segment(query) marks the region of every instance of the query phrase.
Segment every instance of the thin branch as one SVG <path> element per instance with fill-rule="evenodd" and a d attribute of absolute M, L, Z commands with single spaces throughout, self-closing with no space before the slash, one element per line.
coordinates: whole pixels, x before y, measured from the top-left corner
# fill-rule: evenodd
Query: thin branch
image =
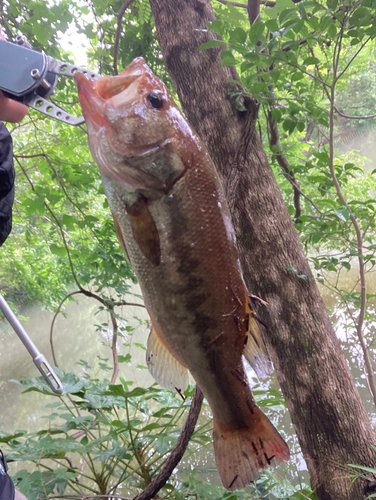
<path fill-rule="evenodd" d="M 67 494 L 69 495 L 60 495 L 48 496 L 47 495 L 46 500 L 58 499 L 71 499 L 90 500 L 94 498 L 107 498 L 113 500 L 132 500 L 131 498 L 127 497 L 120 496 L 112 494 L 110 495 L 98 494 L 100 495 L 92 494 L 88 495 L 84 494 L 80 495 L 73 495 Z"/>
<path fill-rule="evenodd" d="M 369 221 L 362 235 L 362 238 L 363 240 L 370 226 L 375 218 L 376 214 L 376 212 L 375 212 Z"/>
<path fill-rule="evenodd" d="M 58 315 L 59 314 L 64 302 L 70 297 L 77 294 L 81 294 L 83 292 L 79 291 L 74 291 L 65 296 L 62 301 L 61 301 L 55 314 L 54 315 L 51 325 L 50 330 L 50 346 L 53 359 L 54 363 L 54 366 L 58 367 L 58 365 L 55 354 L 53 342 L 53 331 L 55 322 Z"/>
<path fill-rule="evenodd" d="M 224 5 L 231 5 L 233 6 L 242 8 L 247 9 L 247 5 L 242 3 L 234 2 L 226 0 L 216 0 L 220 3 Z M 261 0 L 260 3 L 262 5 L 273 8 L 276 4 L 276 2 L 267 0 Z"/>
<path fill-rule="evenodd" d="M 79 282 L 75 272 L 68 245 L 66 241 L 65 235 L 62 227 L 59 220 L 57 218 L 52 210 L 49 206 L 47 202 L 45 200 L 44 204 L 47 209 L 50 213 L 54 220 L 60 232 L 67 255 L 69 264 L 73 278 L 77 286 L 81 292 L 86 294 L 86 290 L 83 288 Z"/>
<path fill-rule="evenodd" d="M 273 152 L 273 147 L 278 148 L 278 152 L 274 153 L 276 159 L 281 168 L 287 173 L 288 179 L 293 187 L 294 195 L 295 218 L 298 218 L 302 213 L 301 209 L 300 200 L 300 188 L 295 176 L 294 172 L 290 168 L 290 164 L 287 159 L 285 155 L 281 152 L 282 150 L 280 142 L 279 132 L 277 123 L 273 117 L 270 109 L 267 110 L 267 118 L 269 125 L 269 129 L 270 133 L 269 138 L 269 143 Z"/>
<path fill-rule="evenodd" d="M 134 500 L 151 500 L 165 484 L 182 458 L 185 452 L 195 428 L 200 412 L 203 399 L 203 394 L 200 389 L 196 386 L 195 392 L 192 400 L 190 409 L 185 423 L 176 444 L 157 477 L 145 488 L 143 492 L 135 497 Z"/>
<path fill-rule="evenodd" d="M 301 66 L 292 63 L 280 57 L 275 56 L 275 55 L 271 56 L 262 52 L 257 52 L 257 55 L 267 57 L 270 59 L 281 61 L 281 62 L 299 70 L 302 73 L 307 75 L 307 76 L 320 83 L 324 86 L 330 88 L 330 86 L 328 83 L 305 70 L 303 70 Z"/>
<path fill-rule="evenodd" d="M 114 313 L 114 306 L 110 306 L 112 307 L 109 307 L 111 318 L 113 328 L 112 347 L 111 347 L 113 358 L 113 372 L 111 380 L 111 383 L 114 384 L 117 378 L 119 371 L 119 366 L 117 350 L 117 338 L 118 326 Z"/>
<path fill-rule="evenodd" d="M 354 120 L 358 119 L 362 119 L 366 120 L 367 119 L 371 119 L 376 117 L 376 114 L 371 115 L 359 116 L 350 116 L 345 114 L 338 110 L 338 108 L 334 107 L 335 112 L 340 116 L 349 119 Z"/>
<path fill-rule="evenodd" d="M 298 194 L 307 200 L 322 217 L 323 213 L 311 199 L 301 191 L 299 184 L 296 179 L 293 172 L 289 170 L 289 163 L 285 156 L 281 153 L 272 153 L 276 158 L 278 163 L 287 175 L 287 178 L 293 187 L 294 191 L 294 197 L 295 209 L 296 209 L 295 217 L 301 216 L 300 204 L 298 204 Z M 268 111 L 268 116 L 265 112 L 266 117 L 269 142 L 270 146 L 275 145 L 281 150 L 281 147 L 279 141 L 279 134 L 277 126 L 269 110 Z M 272 117 L 273 121 L 272 123 L 269 119 L 269 114 Z M 333 219 L 324 218 L 327 220 L 331 220 Z M 272 126 L 274 121 L 275 127 Z M 298 213 L 300 215 L 296 215 Z"/>
<path fill-rule="evenodd" d="M 324 86 L 323 85 L 323 89 L 329 101 L 330 101 L 329 89 Z M 309 49 L 309 50 L 311 54 L 314 58 L 317 58 L 315 53 L 313 49 L 310 45 L 308 45 Z M 318 66 L 318 64 L 315 64 L 315 69 L 318 76 L 320 73 Z"/>
<path fill-rule="evenodd" d="M 125 1 L 122 7 L 117 16 L 117 26 L 115 39 L 114 46 L 114 57 L 113 66 L 115 74 L 116 75 L 118 75 L 118 70 L 117 63 L 119 46 L 122 23 L 122 20 L 126 10 L 131 4 L 133 0 L 125 0 Z"/>
<path fill-rule="evenodd" d="M 347 70 L 353 61 L 363 49 L 368 42 L 373 38 L 374 38 L 374 35 L 371 35 L 360 47 L 351 58 L 347 65 L 345 67 L 337 77 L 336 75 L 336 81 L 338 81 L 343 75 Z M 343 23 L 342 26 L 343 28 Z"/>
<path fill-rule="evenodd" d="M 333 222 L 333 219 L 328 217 L 324 217 L 310 214 L 304 214 L 305 217 L 313 219 L 320 219 L 329 221 Z M 304 196 L 303 193 L 302 195 Z"/>

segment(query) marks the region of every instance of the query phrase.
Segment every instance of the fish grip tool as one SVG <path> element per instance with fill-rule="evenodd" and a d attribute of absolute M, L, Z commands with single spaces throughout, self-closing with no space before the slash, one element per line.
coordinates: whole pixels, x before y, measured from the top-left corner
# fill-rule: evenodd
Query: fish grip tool
<path fill-rule="evenodd" d="M 59 394 L 63 394 L 63 385 L 44 356 L 44 355 L 40 353 L 22 326 L 2 295 L 0 293 L 0 309 L 32 357 L 34 363 L 47 383 L 54 393 Z"/>
<path fill-rule="evenodd" d="M 68 77 L 73 77 L 76 71 L 83 72 L 89 79 L 96 80 L 102 77 L 99 74 L 71 64 L 60 61 L 44 53 L 33 50 L 23 35 L 18 35 L 13 42 L 0 40 L 0 90 L 8 97 L 24 104 L 52 118 L 73 126 L 82 125 L 85 121 L 82 116 L 74 116 L 47 99 L 53 94 L 59 76 Z"/>

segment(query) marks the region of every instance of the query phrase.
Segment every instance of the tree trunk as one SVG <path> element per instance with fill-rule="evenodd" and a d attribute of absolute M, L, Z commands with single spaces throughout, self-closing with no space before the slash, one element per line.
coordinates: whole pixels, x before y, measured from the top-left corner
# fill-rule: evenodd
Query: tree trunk
<path fill-rule="evenodd" d="M 159 40 L 167 67 L 187 117 L 206 145 L 220 175 L 233 218 L 245 281 L 250 291 L 268 302 L 268 307 L 258 313 L 269 326 L 267 335 L 274 366 L 319 500 L 355 500 L 367 498 L 364 488 L 367 482 L 360 479 L 351 484 L 349 463 L 375 466 L 376 454 L 369 444 L 376 444 L 373 427 L 363 406 L 311 272 L 299 238 L 287 210 L 256 131 L 257 104 L 250 100 L 245 100 L 246 112 L 239 112 L 225 95 L 230 86 L 226 80 L 239 78 L 234 68 L 221 66 L 218 49 L 199 51 L 199 45 L 217 36 L 205 30 L 207 22 L 215 19 L 209 0 L 150 0 Z"/>

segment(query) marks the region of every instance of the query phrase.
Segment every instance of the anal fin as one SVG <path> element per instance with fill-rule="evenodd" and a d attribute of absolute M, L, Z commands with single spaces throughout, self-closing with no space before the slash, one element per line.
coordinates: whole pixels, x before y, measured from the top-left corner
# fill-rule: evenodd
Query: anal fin
<path fill-rule="evenodd" d="M 154 220 L 149 210 L 147 199 L 142 194 L 134 204 L 126 207 L 130 222 L 133 236 L 135 239 L 142 254 L 152 263 L 157 267 L 160 263 L 161 251 L 159 234 Z"/>
<path fill-rule="evenodd" d="M 189 382 L 189 374 L 188 369 L 179 362 L 170 352 L 159 337 L 153 327 L 152 328 L 148 340 L 147 345 L 146 360 L 149 371 L 158 384 L 171 391 L 184 392 L 188 386 Z"/>

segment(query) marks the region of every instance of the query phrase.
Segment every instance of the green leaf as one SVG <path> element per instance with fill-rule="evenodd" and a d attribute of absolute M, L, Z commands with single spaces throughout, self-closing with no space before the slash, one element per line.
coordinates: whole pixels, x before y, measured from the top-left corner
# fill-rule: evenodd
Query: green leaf
<path fill-rule="evenodd" d="M 343 206 L 339 209 L 334 209 L 334 211 L 338 218 L 343 221 L 346 222 L 350 219 L 350 214 L 347 208 Z"/>
<path fill-rule="evenodd" d="M 337 29 L 334 23 L 330 25 L 328 30 L 327 33 L 330 38 L 334 39 L 337 35 Z"/>
<path fill-rule="evenodd" d="M 372 474 L 376 474 L 376 469 L 360 465 L 352 464 L 348 464 L 348 466 L 368 472 Z"/>
<path fill-rule="evenodd" d="M 125 356 L 119 355 L 118 358 L 119 363 L 130 363 L 132 357 L 131 354 L 127 353 Z"/>
<path fill-rule="evenodd" d="M 0 443 L 8 443 L 13 440 L 17 440 L 18 438 L 23 436 L 26 433 L 24 432 L 15 432 L 14 434 L 6 435 L 5 435 L 2 433 L 0 433 Z"/>
<path fill-rule="evenodd" d="M 289 117 L 288 117 L 283 121 L 282 125 L 283 129 L 290 134 L 293 132 L 297 123 L 297 121 Z"/>
<path fill-rule="evenodd" d="M 295 9 L 287 8 L 281 12 L 279 17 L 279 21 L 281 24 L 285 21 L 290 17 L 295 14 L 296 14 Z"/>
<path fill-rule="evenodd" d="M 232 55 L 224 58 L 221 63 L 223 67 L 224 66 L 234 66 L 238 64 L 238 62 Z"/>
<path fill-rule="evenodd" d="M 338 4 L 338 0 L 327 0 L 327 5 L 329 9 L 334 10 L 336 9 Z"/>
<path fill-rule="evenodd" d="M 317 58 L 312 56 L 307 58 L 303 61 L 303 65 L 316 65 L 320 64 L 320 60 Z"/>
<path fill-rule="evenodd" d="M 227 16 L 226 16 L 229 22 L 234 25 L 241 25 L 248 21 L 247 20 L 246 16 L 238 9 L 230 4 L 227 4 L 226 7 L 227 12 Z"/>
<path fill-rule="evenodd" d="M 371 16 L 369 9 L 363 6 L 359 6 L 354 12 L 351 16 L 349 20 L 350 25 L 351 24 L 355 24 L 357 26 L 363 26 L 368 24 L 370 20 Z"/>
<path fill-rule="evenodd" d="M 282 114 L 280 110 L 278 109 L 273 109 L 271 112 L 272 116 L 277 123 L 279 123 L 281 120 Z"/>
<path fill-rule="evenodd" d="M 163 427 L 165 427 L 165 424 L 162 425 L 155 422 L 152 423 L 147 425 L 140 430 L 143 432 L 144 432 L 152 430 Z"/>
<path fill-rule="evenodd" d="M 306 21 L 314 31 L 318 31 L 319 29 L 319 23 L 318 19 L 312 16 L 312 17 L 307 18 L 307 21 Z"/>
<path fill-rule="evenodd" d="M 247 34 L 244 29 L 240 28 L 241 27 L 236 27 L 231 34 L 231 38 L 238 42 L 238 43 L 243 44 L 245 43 L 247 36 Z"/>
<path fill-rule="evenodd" d="M 56 245 L 57 244 L 50 244 L 49 246 L 51 253 L 58 256 L 59 257 L 64 257 L 67 255 L 65 247 L 61 247 Z"/>
<path fill-rule="evenodd" d="M 122 385 L 116 385 L 110 384 L 108 390 L 103 392 L 103 395 L 107 395 L 120 396 L 125 398 L 138 397 L 144 395 L 147 391 L 146 389 L 139 387 L 138 387 L 131 391 L 125 391 Z"/>
<path fill-rule="evenodd" d="M 49 37 L 49 32 L 48 32 L 43 24 L 39 24 L 35 23 L 33 27 L 33 33 L 37 40 L 43 47 L 47 45 L 48 45 Z"/>
<path fill-rule="evenodd" d="M 299 20 L 292 26 L 292 30 L 297 34 L 298 33 L 303 29 L 304 25 L 304 20 L 302 19 L 300 20 Z"/>
<path fill-rule="evenodd" d="M 297 124 L 297 128 L 299 132 L 303 132 L 305 129 L 306 125 L 305 121 L 299 121 Z"/>
<path fill-rule="evenodd" d="M 207 23 L 207 27 L 217 34 L 221 36 L 223 36 L 224 30 L 223 22 L 219 20 L 216 19 L 216 20 Z"/>
<path fill-rule="evenodd" d="M 265 24 L 268 30 L 272 32 L 277 32 L 279 29 L 279 25 L 276 20 L 272 19 L 271 19 L 267 21 L 266 20 Z"/>
<path fill-rule="evenodd" d="M 217 47 L 221 47 L 226 46 L 226 43 L 224 41 L 216 40 L 211 40 L 209 41 L 204 43 L 200 45 L 199 50 L 199 51 L 203 51 L 201 50 Z"/>
<path fill-rule="evenodd" d="M 293 81 L 298 81 L 303 79 L 304 78 L 304 74 L 302 72 L 298 71 L 296 71 L 296 72 L 292 74 L 291 79 Z"/>
<path fill-rule="evenodd" d="M 238 95 L 235 99 L 235 106 L 237 110 L 242 112 L 247 111 L 247 108 L 244 106 L 243 101 L 243 97 L 240 95 Z"/>
<path fill-rule="evenodd" d="M 171 439 L 169 436 L 164 435 L 160 435 L 156 440 L 154 445 L 157 452 L 161 455 L 163 455 L 169 450 Z"/>
<path fill-rule="evenodd" d="M 261 21 L 256 21 L 252 26 L 249 32 L 249 39 L 251 43 L 256 44 L 260 39 L 262 35 L 265 28 L 265 24 Z"/>
<path fill-rule="evenodd" d="M 334 22 L 332 18 L 328 16 L 324 16 L 326 17 L 322 17 L 320 21 L 320 30 L 323 31 L 327 30 L 327 29 L 330 25 L 334 24 Z"/>

